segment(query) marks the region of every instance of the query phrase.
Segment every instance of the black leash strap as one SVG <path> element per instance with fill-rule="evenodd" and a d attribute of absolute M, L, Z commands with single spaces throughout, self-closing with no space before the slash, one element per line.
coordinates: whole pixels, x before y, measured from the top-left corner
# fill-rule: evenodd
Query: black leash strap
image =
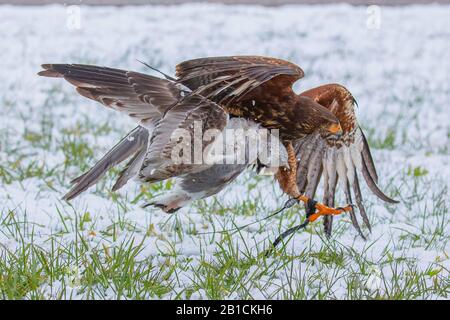
<path fill-rule="evenodd" d="M 304 228 L 309 224 L 309 220 L 305 220 L 302 224 L 290 228 L 284 232 L 275 239 L 272 244 L 273 248 L 274 248 L 284 239 L 293 233 L 294 233 Z"/>
<path fill-rule="evenodd" d="M 317 201 L 309 199 L 306 205 L 306 220 L 301 224 L 288 229 L 280 235 L 273 241 L 272 246 L 266 253 L 266 257 L 275 249 L 277 245 L 287 237 L 292 234 L 300 230 L 305 228 L 309 223 L 309 217 L 315 213 Z M 236 231 L 240 230 L 249 226 L 268 219 L 297 204 L 300 201 L 292 197 L 291 199 L 287 200 L 282 208 L 267 216 L 263 218 L 247 224 L 236 228 L 223 230 L 219 231 L 213 231 L 209 232 L 199 233 L 196 235 L 203 235 L 219 233 L 224 233 Z"/>
<path fill-rule="evenodd" d="M 276 247 L 280 242 L 290 235 L 300 230 L 305 228 L 309 223 L 309 217 L 316 212 L 316 208 L 315 206 L 318 202 L 312 199 L 309 199 L 306 206 L 306 220 L 302 223 L 301 224 L 288 229 L 276 238 L 272 244 L 272 248 L 266 251 L 266 257 L 270 255 L 270 254 Z"/>
<path fill-rule="evenodd" d="M 290 198 L 292 199 L 287 200 L 283 206 L 282 208 L 271 214 L 263 218 L 247 224 L 236 228 L 218 231 L 205 232 L 201 233 L 197 233 L 197 235 L 204 235 L 218 233 L 224 233 L 236 231 L 243 229 L 249 226 L 268 219 L 274 216 L 291 207 L 298 203 L 298 200 L 294 198 Z"/>

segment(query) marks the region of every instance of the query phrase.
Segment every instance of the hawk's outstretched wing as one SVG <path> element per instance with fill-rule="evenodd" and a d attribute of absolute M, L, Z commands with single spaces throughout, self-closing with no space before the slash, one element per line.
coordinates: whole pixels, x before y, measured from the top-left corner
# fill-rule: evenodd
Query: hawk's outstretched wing
<path fill-rule="evenodd" d="M 308 96 L 329 109 L 337 116 L 343 129 L 343 136 L 335 141 L 327 141 L 318 134 L 309 135 L 293 143 L 298 160 L 297 175 L 297 181 L 299 192 L 313 199 L 317 188 L 322 177 L 324 185 L 324 204 L 333 207 L 337 186 L 341 186 L 346 196 L 346 201 L 351 204 L 354 199 L 360 214 L 365 224 L 370 230 L 371 226 L 363 203 L 358 175 L 362 174 L 370 190 L 382 200 L 389 203 L 399 203 L 384 194 L 377 185 L 378 178 L 367 141 L 362 130 L 357 123 L 354 108 L 356 102 L 348 90 L 339 85 L 332 84 L 305 91 L 302 95 Z M 331 235 L 332 216 L 326 216 L 324 222 L 325 231 L 327 235 Z M 363 238 L 354 210 L 350 212 L 352 223 Z"/>
<path fill-rule="evenodd" d="M 293 83 L 304 76 L 303 70 L 295 64 L 279 59 L 257 56 L 231 56 L 229 57 L 213 57 L 196 59 L 183 62 L 177 65 L 176 72 L 179 82 L 196 92 L 226 107 L 238 107 L 235 109 L 231 108 L 230 113 L 240 115 L 240 109 L 247 102 L 251 101 L 251 107 L 258 107 L 263 103 L 268 102 L 275 103 L 280 99 L 290 96 L 294 97 L 295 93 L 291 90 Z"/>

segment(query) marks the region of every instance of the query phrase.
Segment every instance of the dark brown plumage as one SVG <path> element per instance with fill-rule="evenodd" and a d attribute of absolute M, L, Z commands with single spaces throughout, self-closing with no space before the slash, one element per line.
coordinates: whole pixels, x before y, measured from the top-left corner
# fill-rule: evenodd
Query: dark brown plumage
<path fill-rule="evenodd" d="M 191 201 L 216 194 L 239 175 L 251 163 L 260 162 L 259 154 L 241 165 L 175 164 L 170 156 L 175 144 L 170 138 L 172 133 L 179 128 L 190 130 L 195 120 L 202 120 L 203 129 L 216 129 L 259 128 L 278 129 L 285 148 L 286 161 L 280 164 L 276 177 L 282 189 L 290 196 L 309 204 L 321 180 L 324 184 L 323 204 L 315 204 L 317 211 L 311 218 L 311 222 L 323 214 L 326 235 L 331 235 L 333 215 L 348 212 L 355 229 L 364 237 L 352 206 L 334 209 L 335 194 L 340 184 L 348 202 L 355 200 L 364 223 L 370 229 L 370 224 L 363 203 L 358 174 L 362 174 L 370 189 L 382 200 L 391 203 L 397 202 L 386 196 L 377 186 L 377 175 L 369 147 L 354 113 L 355 100 L 347 89 L 337 84 L 326 85 L 306 91 L 298 96 L 292 89 L 293 83 L 304 76 L 303 70 L 294 64 L 280 59 L 256 56 L 233 56 L 204 58 L 186 61 L 176 66 L 176 80 L 169 77 L 165 79 L 130 71 L 86 65 L 46 64 L 38 75 L 50 77 L 62 77 L 75 86 L 80 94 L 113 109 L 126 114 L 137 121 L 140 126 L 133 130 L 90 170 L 73 181 L 74 186 L 65 197 L 69 201 L 98 181 L 108 169 L 131 157 L 113 188 L 117 190 L 131 178 L 136 177 L 142 182 L 154 182 L 172 178 L 178 179 L 173 192 L 151 200 L 150 204 L 161 208 L 167 212 L 174 212 Z"/>
<path fill-rule="evenodd" d="M 279 129 L 281 137 L 286 140 L 292 140 L 300 138 L 320 128 L 324 128 L 339 123 L 336 117 L 328 110 L 318 103 L 306 96 L 298 96 L 292 89 L 293 83 L 304 76 L 303 69 L 289 62 L 279 59 L 255 56 L 234 56 L 232 57 L 220 57 L 204 58 L 187 61 L 177 65 L 176 70 L 178 81 L 194 91 L 219 104 L 230 114 L 254 120 L 269 129 Z"/>

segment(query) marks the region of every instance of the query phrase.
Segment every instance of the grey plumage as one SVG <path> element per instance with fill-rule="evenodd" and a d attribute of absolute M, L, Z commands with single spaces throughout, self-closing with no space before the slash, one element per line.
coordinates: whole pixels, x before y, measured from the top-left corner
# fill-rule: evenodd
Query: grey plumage
<path fill-rule="evenodd" d="M 146 147 L 149 135 L 148 130 L 140 126 L 138 126 L 130 132 L 123 138 L 104 156 L 89 170 L 73 180 L 71 182 L 75 184 L 72 188 L 63 198 L 65 200 L 70 200 L 74 198 L 94 184 L 105 175 L 108 170 L 117 165 Z"/>
<path fill-rule="evenodd" d="M 298 165 L 297 172 L 297 182 L 300 193 L 304 193 L 309 197 L 314 197 L 321 175 L 324 181 L 324 188 L 323 203 L 331 207 L 335 205 L 334 199 L 338 180 L 342 185 L 346 200 L 349 204 L 353 201 L 352 190 L 356 205 L 365 225 L 371 232 L 371 226 L 363 202 L 362 195 L 358 178 L 358 172 L 362 173 L 370 190 L 382 200 L 389 203 L 397 203 L 397 201 L 390 198 L 381 191 L 374 180 L 377 176 L 373 160 L 371 156 L 369 147 L 361 129 L 358 126 L 354 132 L 354 138 L 338 144 L 328 142 L 318 134 L 306 136 L 305 138 L 299 140 L 294 144 L 294 148 L 297 154 Z M 353 225 L 361 237 L 365 239 L 357 219 L 354 208 L 349 213 Z M 331 235 L 333 216 L 326 216 L 324 219 L 324 229 L 327 236 Z"/>
<path fill-rule="evenodd" d="M 365 164 L 367 168 L 367 170 L 370 176 L 375 183 L 378 183 L 378 177 L 373 160 L 368 143 L 363 131 L 359 128 L 361 135 L 363 143 L 362 156 L 363 161 Z"/>
<path fill-rule="evenodd" d="M 125 167 L 121 172 L 116 182 L 112 188 L 112 191 L 117 191 L 123 186 L 131 179 L 135 177 L 141 169 L 144 158 L 147 151 L 147 144 L 144 144 L 135 154 L 130 160 Z"/>

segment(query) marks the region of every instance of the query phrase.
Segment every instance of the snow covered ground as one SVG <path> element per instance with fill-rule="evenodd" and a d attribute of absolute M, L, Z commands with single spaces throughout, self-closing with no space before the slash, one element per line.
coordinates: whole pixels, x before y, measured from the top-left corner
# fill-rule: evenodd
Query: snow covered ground
<path fill-rule="evenodd" d="M 450 168 L 450 6 L 381 7 L 379 29 L 366 26 L 370 15 L 365 8 L 342 5 L 265 8 L 253 6 L 184 5 L 173 7 L 81 7 L 80 11 L 59 6 L 39 7 L 0 7 L 0 278 L 0 298 L 227 298 L 415 298 L 448 298 L 450 294 L 449 194 Z M 171 74 L 177 62 L 196 57 L 239 54 L 257 54 L 284 58 L 300 65 L 307 76 L 296 84 L 297 91 L 332 82 L 338 82 L 346 86 L 359 101 L 358 118 L 369 138 L 382 190 L 402 202 L 395 206 L 382 204 L 364 185 L 363 191 L 373 229 L 366 242 L 359 238 L 346 215 L 337 219 L 333 238 L 325 239 L 319 222 L 295 236 L 275 256 L 264 258 L 264 250 L 279 233 L 303 220 L 303 209 L 297 208 L 239 231 L 200 235 L 199 233 L 232 228 L 262 218 L 283 204 L 286 199 L 270 178 L 249 173 L 213 199 L 198 202 L 174 215 L 167 215 L 155 209 L 142 209 L 138 206 L 144 198 L 163 192 L 170 184 L 142 188 L 132 183 L 115 195 L 108 191 L 114 181 L 114 172 L 70 204 L 59 200 L 69 186 L 69 181 L 91 165 L 134 125 L 131 121 L 81 97 L 66 82 L 36 77 L 42 63 L 88 63 L 149 72 L 137 59 L 142 60 Z"/>

